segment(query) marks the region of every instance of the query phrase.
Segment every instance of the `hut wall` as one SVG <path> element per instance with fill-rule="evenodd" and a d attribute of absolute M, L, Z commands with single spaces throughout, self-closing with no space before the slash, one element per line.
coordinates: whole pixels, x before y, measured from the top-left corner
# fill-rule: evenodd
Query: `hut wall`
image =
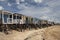
<path fill-rule="evenodd" d="M 31 24 L 32 20 L 31 21 L 31 17 L 26 17 L 26 24 Z"/>
<path fill-rule="evenodd" d="M 2 11 L 0 11 L 0 24 L 2 24 Z"/>
<path fill-rule="evenodd" d="M 25 24 L 26 22 L 26 16 L 22 15 L 20 20 L 20 24 Z"/>
<path fill-rule="evenodd" d="M 38 24 L 39 19 L 35 18 L 34 17 L 33 22 L 34 24 Z"/>
<path fill-rule="evenodd" d="M 12 22 L 13 19 L 12 18 L 12 13 L 7 12 L 3 11 L 2 12 L 2 18 L 3 24 L 12 24 L 13 20 Z"/>

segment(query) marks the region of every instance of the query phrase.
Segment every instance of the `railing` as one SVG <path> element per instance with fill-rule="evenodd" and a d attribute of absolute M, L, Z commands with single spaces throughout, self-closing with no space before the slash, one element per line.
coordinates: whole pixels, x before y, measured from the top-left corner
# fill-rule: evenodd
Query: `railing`
<path fill-rule="evenodd" d="M 21 19 L 20 22 L 20 24 L 24 24 L 25 22 L 26 21 Z"/>
<path fill-rule="evenodd" d="M 12 18 L 7 18 L 7 22 L 8 24 L 12 24 Z"/>
<path fill-rule="evenodd" d="M 18 19 L 13 19 L 13 23 L 15 24 L 20 23 L 20 20 Z"/>
<path fill-rule="evenodd" d="M 24 20 L 20 19 L 13 19 L 13 23 L 16 24 L 24 24 Z"/>
<path fill-rule="evenodd" d="M 7 23 L 10 24 L 24 24 L 25 22 L 25 21 L 21 19 L 17 19 L 7 18 Z"/>

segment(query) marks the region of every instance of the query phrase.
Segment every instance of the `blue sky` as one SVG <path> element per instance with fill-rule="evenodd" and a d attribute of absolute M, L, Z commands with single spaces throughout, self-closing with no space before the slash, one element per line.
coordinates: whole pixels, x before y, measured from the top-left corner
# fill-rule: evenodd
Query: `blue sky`
<path fill-rule="evenodd" d="M 7 10 L 15 13 L 15 12 L 29 16 L 35 17 L 41 19 L 52 21 L 59 22 L 60 24 L 60 0 L 0 0 L 0 10 Z"/>

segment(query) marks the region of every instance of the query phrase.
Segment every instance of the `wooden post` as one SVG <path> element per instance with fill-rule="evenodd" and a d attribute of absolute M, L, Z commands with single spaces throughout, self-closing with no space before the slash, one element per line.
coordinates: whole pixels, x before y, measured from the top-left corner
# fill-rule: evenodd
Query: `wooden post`
<path fill-rule="evenodd" d="M 4 12 L 2 10 L 2 23 L 4 23 Z"/>
<path fill-rule="evenodd" d="M 16 22 L 17 22 L 17 13 L 16 15 Z M 16 23 L 16 24 L 17 24 L 17 23 Z"/>
<path fill-rule="evenodd" d="M 13 13 L 12 15 L 12 25 L 13 23 Z"/>

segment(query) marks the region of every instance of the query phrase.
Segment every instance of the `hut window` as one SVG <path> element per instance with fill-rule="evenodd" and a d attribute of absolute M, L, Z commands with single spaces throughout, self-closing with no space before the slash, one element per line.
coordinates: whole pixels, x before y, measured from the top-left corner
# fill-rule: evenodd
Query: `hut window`
<path fill-rule="evenodd" d="M 10 15 L 10 18 L 12 18 L 12 15 Z"/>
<path fill-rule="evenodd" d="M 21 19 L 22 19 L 21 15 L 20 18 Z"/>
<path fill-rule="evenodd" d="M 4 14 L 3 18 L 4 16 L 4 22 L 7 23 L 7 21 L 8 15 L 6 14 Z"/>
<path fill-rule="evenodd" d="M 13 19 L 16 19 L 16 16 L 13 16 Z"/>
<path fill-rule="evenodd" d="M 17 15 L 17 19 L 20 19 L 19 15 L 18 17 Z"/>

